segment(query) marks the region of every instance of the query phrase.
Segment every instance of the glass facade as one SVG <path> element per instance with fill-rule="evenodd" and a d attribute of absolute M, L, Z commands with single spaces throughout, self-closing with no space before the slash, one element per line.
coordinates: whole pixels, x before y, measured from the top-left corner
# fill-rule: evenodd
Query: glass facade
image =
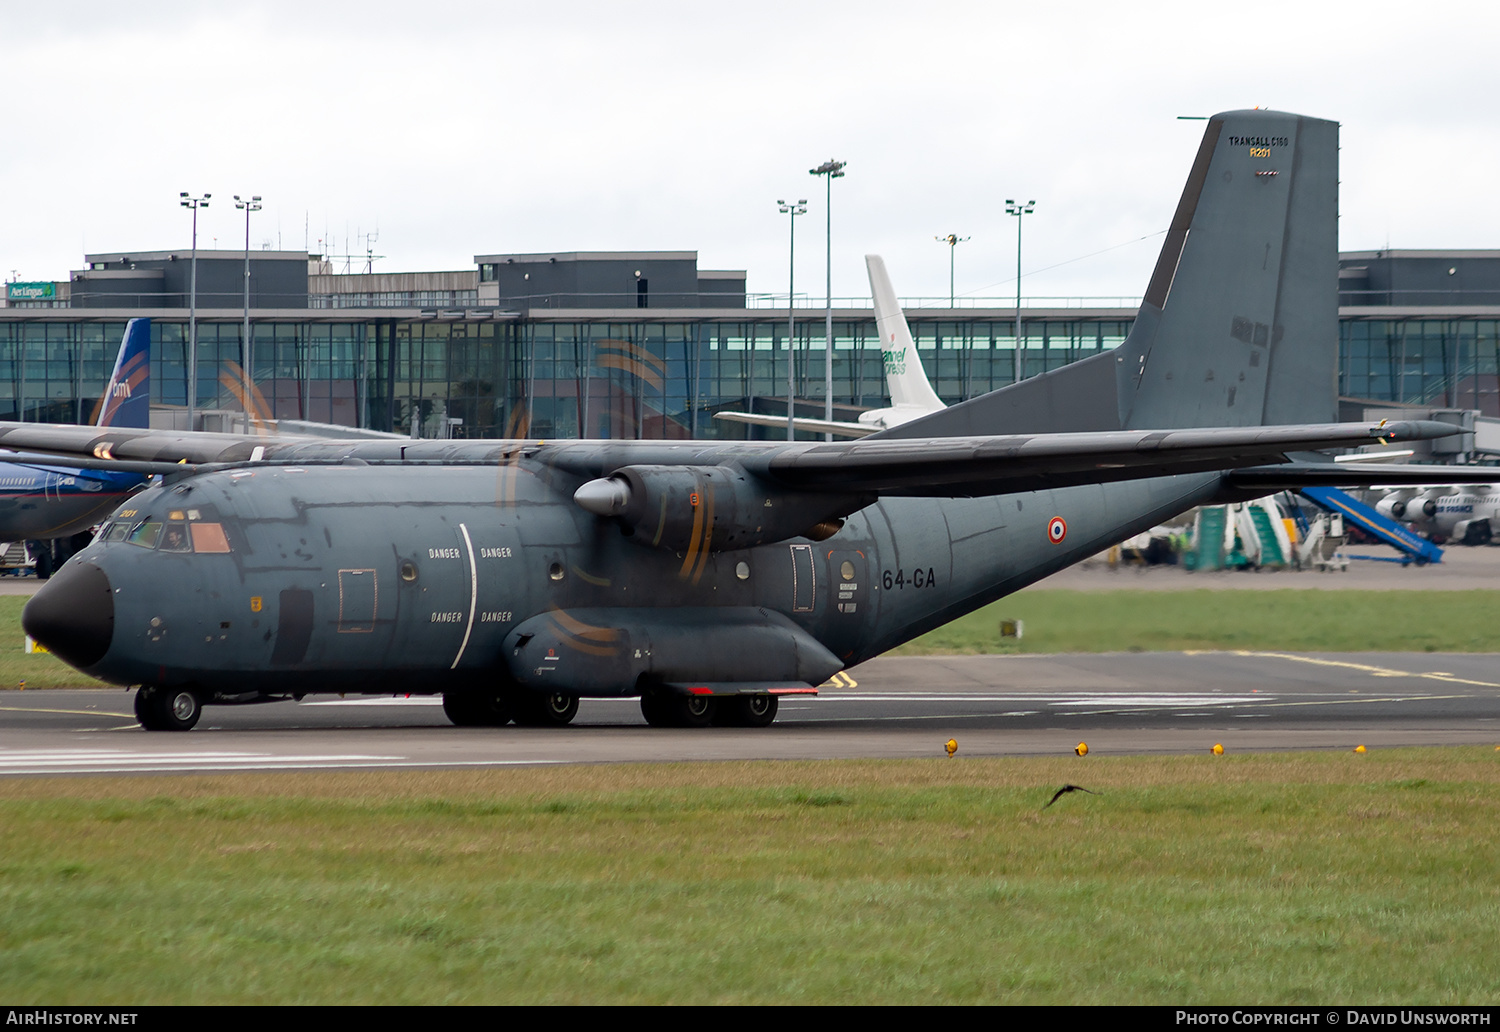
<path fill-rule="evenodd" d="M 1340 392 L 1342 396 L 1449 408 L 1476 409 L 1483 415 L 1500 417 L 1500 319 L 1372 319 L 1344 318 L 1340 324 Z"/>
<path fill-rule="evenodd" d="M 786 318 L 770 311 L 719 313 L 681 322 L 629 318 L 623 311 L 606 311 L 591 319 L 493 318 L 443 319 L 371 310 L 361 319 L 258 320 L 253 323 L 254 390 L 247 398 L 240 369 L 246 358 L 241 321 L 199 321 L 197 406 L 409 433 L 415 418 L 422 437 L 669 438 L 741 436 L 756 430 L 711 419 L 715 410 L 785 411 L 788 354 Z M 1347 313 L 1340 323 L 1339 388 L 1344 397 L 1460 408 L 1500 417 L 1500 319 L 1363 318 Z M 10 310 L 0 320 L 0 418 L 55 422 L 89 422 L 112 366 L 125 322 L 54 318 Z M 1014 382 L 1017 353 L 1013 318 L 928 318 L 908 313 L 921 359 L 939 395 L 950 404 Z M 1129 312 L 1106 317 L 1038 313 L 1023 323 L 1022 376 L 1030 377 L 1118 345 L 1130 330 Z M 848 317 L 834 319 L 833 392 L 836 406 L 877 407 L 889 404 L 874 316 Z M 187 405 L 187 320 L 156 317 L 152 326 L 152 402 Z M 821 402 L 824 396 L 825 327 L 817 312 L 799 310 L 790 351 L 796 396 Z"/>

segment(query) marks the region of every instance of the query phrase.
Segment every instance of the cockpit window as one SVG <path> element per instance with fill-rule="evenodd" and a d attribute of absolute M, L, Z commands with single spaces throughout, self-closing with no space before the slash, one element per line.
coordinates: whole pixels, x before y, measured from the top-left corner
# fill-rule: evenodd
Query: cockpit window
<path fill-rule="evenodd" d="M 221 554 L 231 553 L 232 549 L 223 525 L 216 522 L 145 521 L 131 530 L 131 523 L 124 521 L 117 521 L 105 527 L 98 539 L 108 542 L 122 541 L 145 548 L 154 548 L 164 552 L 180 553 Z"/>
<path fill-rule="evenodd" d="M 156 521 L 145 521 L 127 538 L 128 543 L 147 548 L 154 548 L 160 535 L 162 524 Z"/>
<path fill-rule="evenodd" d="M 199 553 L 229 553 L 231 549 L 222 525 L 218 523 L 191 523 L 190 527 L 193 549 Z"/>
<path fill-rule="evenodd" d="M 182 523 L 170 523 L 165 528 L 162 534 L 159 547 L 163 552 L 192 552 L 192 545 L 189 539 L 187 525 Z"/>

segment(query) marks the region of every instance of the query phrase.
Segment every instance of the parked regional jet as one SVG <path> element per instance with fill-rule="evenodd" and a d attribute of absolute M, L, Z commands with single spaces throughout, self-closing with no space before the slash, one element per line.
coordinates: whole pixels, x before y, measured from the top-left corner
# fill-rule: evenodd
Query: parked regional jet
<path fill-rule="evenodd" d="M 1500 484 L 1438 485 L 1415 491 L 1396 491 L 1385 496 L 1375 506 L 1382 515 L 1408 523 L 1413 529 L 1438 543 L 1456 542 L 1468 545 L 1489 544 L 1500 525 Z"/>

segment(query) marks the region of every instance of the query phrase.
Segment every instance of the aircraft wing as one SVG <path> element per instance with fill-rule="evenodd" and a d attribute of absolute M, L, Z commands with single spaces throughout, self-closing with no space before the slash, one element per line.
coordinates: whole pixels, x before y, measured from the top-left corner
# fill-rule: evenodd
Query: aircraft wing
<path fill-rule="evenodd" d="M 879 439 L 840 445 L 806 445 L 768 458 L 765 472 L 770 478 L 808 489 L 929 497 L 961 497 L 1138 479 L 1287 462 L 1285 453 L 1351 446 L 1375 440 L 1417 440 L 1450 435 L 1435 422 L 1410 421 L 1384 424 L 1332 424 L 1149 431 L 1117 431 L 899 440 Z M 1331 467 L 1343 473 L 1351 467 Z"/>
<path fill-rule="evenodd" d="M 867 436 L 877 431 L 880 427 L 852 422 L 827 420 L 805 417 L 793 417 L 794 430 L 817 433 L 830 433 L 840 436 L 854 438 Z M 714 414 L 714 419 L 768 427 L 786 429 L 787 417 L 729 411 Z"/>
<path fill-rule="evenodd" d="M 1227 476 L 1229 486 L 1270 492 L 1318 486 L 1331 487 L 1443 487 L 1461 484 L 1488 484 L 1500 482 L 1500 468 L 1492 466 L 1462 466 L 1401 464 L 1391 465 L 1348 463 L 1313 463 L 1295 462 L 1273 466 L 1255 466 L 1233 470 Z"/>
<path fill-rule="evenodd" d="M 259 462 L 484 465 L 530 460 L 576 476 L 601 477 L 627 466 L 733 466 L 790 491 L 940 497 L 964 497 L 1248 467 L 1281 468 L 1287 453 L 1355 446 L 1375 440 L 1402 441 L 1438 438 L 1456 432 L 1451 425 L 1437 422 L 1403 421 L 1195 429 L 1112 431 L 976 437 L 784 443 L 577 440 L 560 442 L 488 440 L 448 441 L 361 440 L 323 441 L 250 438 L 241 435 L 119 429 L 27 423 L 0 423 L 0 447 L 22 453 L 29 462 L 53 455 L 88 468 L 127 468 L 144 472 L 192 472 L 202 466 L 245 465 Z M 1329 465 L 1317 483 L 1377 482 L 1400 467 Z M 1428 481 L 1441 478 L 1428 471 L 1421 475 Z"/>

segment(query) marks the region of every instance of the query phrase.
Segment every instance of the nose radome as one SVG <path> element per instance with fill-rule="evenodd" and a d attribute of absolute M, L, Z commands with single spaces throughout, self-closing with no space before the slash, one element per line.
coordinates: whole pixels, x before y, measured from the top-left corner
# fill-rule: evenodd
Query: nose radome
<path fill-rule="evenodd" d="M 22 612 L 22 626 L 27 634 L 71 666 L 83 670 L 97 663 L 109 650 L 114 628 L 114 600 L 109 580 L 102 569 L 90 563 L 67 564 L 35 593 Z"/>

